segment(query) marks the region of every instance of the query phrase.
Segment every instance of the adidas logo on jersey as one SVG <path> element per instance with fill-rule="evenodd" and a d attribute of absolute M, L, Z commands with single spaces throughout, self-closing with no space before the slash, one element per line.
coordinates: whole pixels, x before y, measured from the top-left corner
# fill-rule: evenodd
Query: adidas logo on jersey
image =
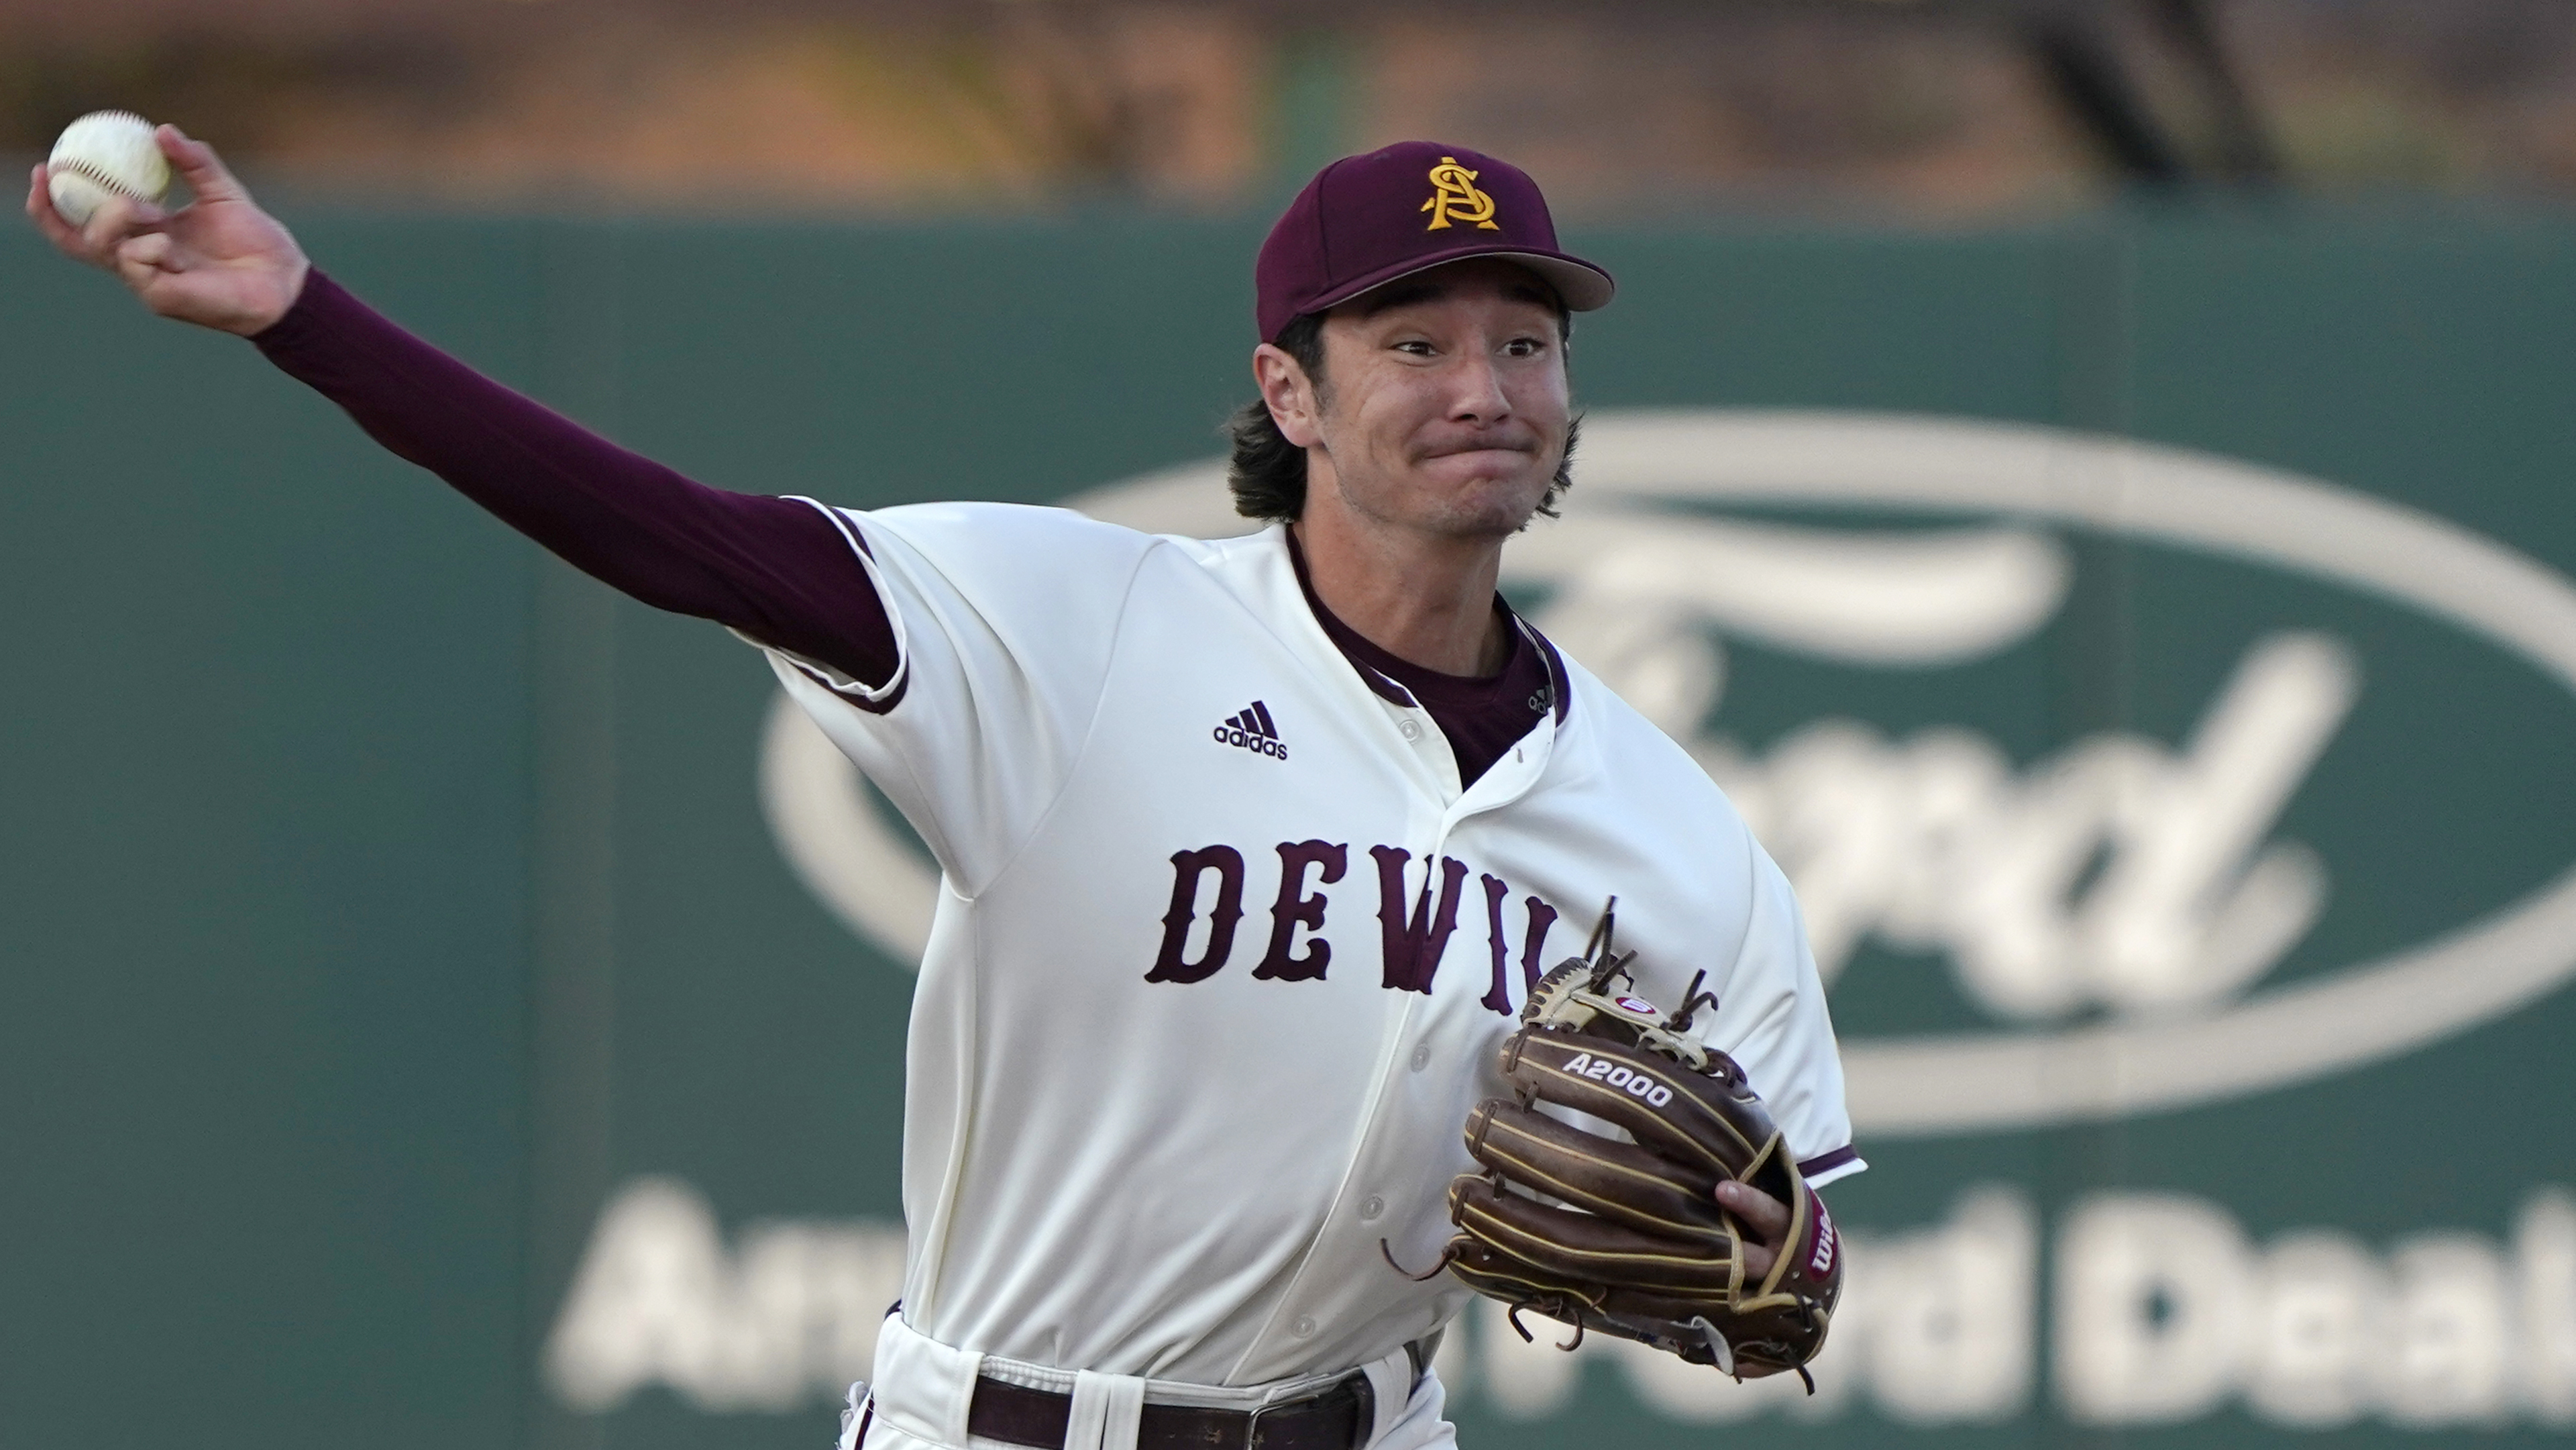
<path fill-rule="evenodd" d="M 1256 700 L 1247 708 L 1214 729 L 1213 736 L 1219 743 L 1248 749 L 1285 761 L 1287 751 L 1263 702 Z"/>

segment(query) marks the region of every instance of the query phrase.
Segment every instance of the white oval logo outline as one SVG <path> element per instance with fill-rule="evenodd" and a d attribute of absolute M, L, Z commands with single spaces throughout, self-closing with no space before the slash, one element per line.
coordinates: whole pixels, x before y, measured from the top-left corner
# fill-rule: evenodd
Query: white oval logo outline
<path fill-rule="evenodd" d="M 1610 460 L 1586 452 L 1586 481 L 1607 473 L 1635 496 L 2016 513 L 2174 544 L 2298 572 L 2411 605 L 2514 651 L 2576 695 L 2576 585 L 2533 561 L 2437 517 L 2303 477 L 2189 451 L 2026 427 L 1895 416 L 1794 413 L 1740 414 L 1721 420 L 1665 412 L 1626 417 Z M 1845 1046 L 1855 1121 L 1885 1135 L 2032 1126 L 2183 1106 L 2284 1084 L 2415 1048 L 2511 1010 L 2576 975 L 2576 870 L 2520 901 L 2430 942 L 2253 996 L 2212 1017 L 2175 1022 L 2106 1024 L 2059 1033 L 1880 1039 Z"/>
<path fill-rule="evenodd" d="M 1580 489 L 1586 504 L 1614 499 L 2007 515 L 2146 539 L 2306 575 L 2411 606 L 2513 651 L 2576 696 L 2576 584 L 2524 555 L 2429 514 L 2298 475 L 2204 453 L 2033 426 L 1899 414 L 1698 409 L 1597 411 L 1587 416 Z M 2511 1011 L 2576 976 L 2576 866 L 2516 903 L 2413 947 L 2253 995 L 2203 1018 L 2022 1031 L 1845 1040 L 1842 1046 L 1850 1112 L 1859 1135 L 1913 1137 L 2025 1129 L 2175 1109 L 2279 1087 L 2424 1046 Z M 811 790 L 789 792 L 779 753 L 797 733 L 773 713 L 765 754 L 763 799 L 792 865 L 834 912 L 866 936 L 916 948 L 910 923 L 885 912 L 895 896 L 917 897 L 924 927 L 936 874 L 918 863 L 898 890 L 880 874 L 866 901 L 849 899 L 829 861 L 854 854 L 847 834 L 891 835 L 883 821 L 817 821 Z M 1219 538 L 1248 531 L 1225 495 L 1222 460 L 1203 460 L 1076 495 L 1065 506 L 1152 532 Z M 889 864 L 882 848 L 859 848 L 880 873 Z M 1545 543 L 1545 522 L 1514 550 Z"/>

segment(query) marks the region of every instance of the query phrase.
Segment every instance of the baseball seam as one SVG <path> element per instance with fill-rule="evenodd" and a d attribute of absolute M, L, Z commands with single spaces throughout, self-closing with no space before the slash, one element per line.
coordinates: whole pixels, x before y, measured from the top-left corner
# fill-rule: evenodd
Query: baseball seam
<path fill-rule="evenodd" d="M 130 183 L 106 173 L 94 163 L 78 158 L 68 158 L 63 160 L 48 163 L 48 175 L 69 173 L 78 176 L 122 196 L 137 200 L 144 200 L 146 194 Z"/>

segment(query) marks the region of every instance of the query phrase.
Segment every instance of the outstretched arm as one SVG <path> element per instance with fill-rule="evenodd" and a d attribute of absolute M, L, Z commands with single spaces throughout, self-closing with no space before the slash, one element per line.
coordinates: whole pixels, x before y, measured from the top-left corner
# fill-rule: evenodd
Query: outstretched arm
<path fill-rule="evenodd" d="M 113 271 L 159 315 L 251 337 L 277 366 L 334 400 L 388 449 L 437 473 L 469 497 L 569 562 L 647 604 L 720 622 L 871 684 L 890 678 L 896 662 L 894 635 L 878 596 L 835 523 L 806 503 L 708 488 L 615 445 L 477 373 L 382 317 L 312 268 L 286 229 L 257 208 L 210 148 L 165 125 L 157 139 L 198 200 L 174 212 L 121 199 L 104 205 L 85 228 L 74 229 L 53 210 L 41 165 L 33 176 L 27 211 L 42 231 L 69 255 Z"/>
<path fill-rule="evenodd" d="M 44 165 L 35 167 L 26 210 L 40 231 L 67 255 L 114 272 L 157 315 L 250 337 L 283 317 L 301 290 L 311 266 L 289 231 L 258 208 L 210 147 L 164 124 L 155 133 L 161 150 L 195 194 L 195 201 L 175 212 L 122 197 L 109 199 L 78 229 L 53 210 Z"/>

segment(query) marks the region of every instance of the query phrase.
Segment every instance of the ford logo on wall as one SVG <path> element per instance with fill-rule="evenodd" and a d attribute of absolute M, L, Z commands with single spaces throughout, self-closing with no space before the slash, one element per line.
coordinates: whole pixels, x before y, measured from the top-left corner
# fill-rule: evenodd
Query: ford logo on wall
<path fill-rule="evenodd" d="M 1842 1043 L 1855 1129 L 1864 1136 L 1924 1136 L 2035 1127 L 2207 1103 L 2289 1084 L 2409 1051 L 2511 1011 L 2576 975 L 2576 869 L 2422 939 L 2346 961 L 2301 961 L 2337 889 L 2333 853 L 2290 837 L 2282 818 L 2360 704 L 2373 661 L 2333 627 L 2259 628 L 2238 644 L 2186 727 L 2164 738 L 2113 728 L 2034 751 L 1973 720 L 1887 729 L 1829 709 L 1750 743 L 1733 732 L 1729 677 L 1754 658 L 1927 679 L 2026 651 L 2063 617 L 2077 589 L 2077 538 L 2111 539 L 2381 602 L 2487 644 L 2576 697 L 2576 585 L 2530 558 L 2438 518 L 2331 484 L 2223 458 L 2047 429 L 1911 416 L 1691 410 L 1592 413 L 1564 519 L 1541 522 L 1506 550 L 1504 585 L 1552 638 L 1683 743 L 1731 795 L 1794 882 L 1828 981 L 1865 952 L 1940 967 L 1965 1011 L 1940 1032 L 1845 1025 Z M 782 698 L 764 740 L 763 805 L 788 861 L 821 901 L 866 940 L 909 962 L 927 940 L 934 871 L 845 760 Z M 1215 460 L 1130 480 L 1068 501 L 1092 516 L 1154 532 L 1213 537 L 1242 533 Z"/>

